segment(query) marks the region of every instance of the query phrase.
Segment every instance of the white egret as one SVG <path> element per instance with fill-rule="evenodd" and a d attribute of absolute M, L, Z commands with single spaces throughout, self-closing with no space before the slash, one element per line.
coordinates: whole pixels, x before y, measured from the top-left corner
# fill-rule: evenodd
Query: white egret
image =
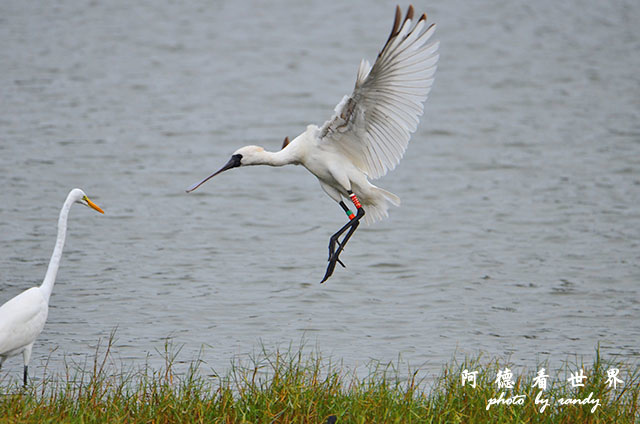
<path fill-rule="evenodd" d="M 59 215 L 57 240 L 43 281 L 40 286 L 30 288 L 9 300 L 0 307 L 0 367 L 7 358 L 22 353 L 24 364 L 23 382 L 27 384 L 28 367 L 34 342 L 43 329 L 48 315 L 48 304 L 56 278 L 66 237 L 68 213 L 73 203 L 80 203 L 92 208 L 99 212 L 104 213 L 102 209 L 91 201 L 82 190 L 76 188 L 70 191 L 62 207 Z"/>
<path fill-rule="evenodd" d="M 236 151 L 225 166 L 186 191 L 191 192 L 208 180 L 226 170 L 242 166 L 259 165 L 282 166 L 288 164 L 302 165 L 317 177 L 323 190 L 342 207 L 350 221 L 330 238 L 328 266 L 322 283 L 332 275 L 337 262 L 344 266 L 339 256 L 367 210 L 365 222 L 374 222 L 387 216 L 390 205 L 399 206 L 400 200 L 397 196 L 370 183 L 369 179 L 380 178 L 397 165 L 405 152 L 411 135 L 417 128 L 424 103 L 432 86 L 439 56 L 437 41 L 427 43 L 435 31 L 435 24 L 426 27 L 425 13 L 413 24 L 414 8 L 410 5 L 403 21 L 398 6 L 390 35 L 372 67 L 364 58 L 360 63 L 354 90 L 350 96 L 345 96 L 335 108 L 334 115 L 320 127 L 310 124 L 304 132 L 290 142 L 286 137 L 280 152 L 269 152 L 258 146 L 245 146 Z M 356 215 L 344 203 L 343 199 L 351 199 L 356 209 Z M 348 230 L 343 239 L 338 238 Z"/>

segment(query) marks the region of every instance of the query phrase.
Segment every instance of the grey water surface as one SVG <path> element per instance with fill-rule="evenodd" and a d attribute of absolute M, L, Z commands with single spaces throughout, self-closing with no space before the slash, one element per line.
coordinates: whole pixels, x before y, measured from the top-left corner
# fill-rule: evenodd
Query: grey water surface
<path fill-rule="evenodd" d="M 115 353 L 125 364 L 162 363 L 160 352 L 167 338 L 182 349 L 178 358 L 187 363 L 200 355 L 206 367 L 224 371 L 232 358 L 265 347 L 297 345 L 301 340 L 352 367 L 374 359 L 388 362 L 399 358 L 436 374 L 456 353 L 507 356 L 518 366 L 533 367 L 543 359 L 556 365 L 574 355 L 590 358 L 599 342 L 602 353 L 636 363 L 640 354 L 640 36 L 640 4 L 636 1 L 427 1 L 414 4 L 437 24 L 442 60 L 420 125 L 400 166 L 375 184 L 400 195 L 403 203 L 386 220 L 358 230 L 342 257 L 347 266 L 322 285 L 329 238 L 347 219 L 303 167 L 255 167 L 228 171 L 189 195 L 183 189 L 221 167 L 238 147 L 254 143 L 276 151 L 285 136 L 295 137 L 310 123 L 323 124 L 343 95 L 351 92 L 360 58 L 374 60 L 392 25 L 394 1 L 313 2 L 309 1 L 237 2 L 76 1 L 36 2 L 4 0 L 0 8 L 0 303 L 42 280 L 55 241 L 57 214 L 69 189 L 79 186 L 107 212 L 103 217 L 78 205 L 71 210 L 67 242 L 51 303 L 48 323 L 35 345 L 32 362 L 35 379 L 45 370 L 64 371 L 64 361 L 84 361 L 117 326 Z M 22 358 L 7 360 L 2 372 L 19 379 Z"/>

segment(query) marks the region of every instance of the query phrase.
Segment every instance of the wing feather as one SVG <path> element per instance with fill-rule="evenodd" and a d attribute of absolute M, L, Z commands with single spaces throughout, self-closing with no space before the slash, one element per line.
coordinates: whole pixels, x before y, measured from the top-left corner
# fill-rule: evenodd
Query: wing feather
<path fill-rule="evenodd" d="M 47 313 L 47 304 L 42 295 L 38 287 L 34 287 L 23 292 L 8 301 L 0 307 L 0 354 L 8 353 L 32 343 L 42 330 L 46 321 Z"/>
<path fill-rule="evenodd" d="M 411 135 L 416 129 L 424 109 L 423 104 L 431 90 L 438 61 L 438 41 L 427 44 L 436 29 L 434 23 L 425 29 L 427 16 L 423 14 L 413 25 L 414 8 L 410 5 L 403 21 L 400 10 L 397 6 L 393 27 L 385 45 L 372 66 L 364 59 L 360 62 L 354 91 L 336 106 L 334 115 L 319 129 L 322 142 L 331 143 L 339 149 L 360 169 L 371 178 L 379 178 L 396 167 L 405 152 Z"/>

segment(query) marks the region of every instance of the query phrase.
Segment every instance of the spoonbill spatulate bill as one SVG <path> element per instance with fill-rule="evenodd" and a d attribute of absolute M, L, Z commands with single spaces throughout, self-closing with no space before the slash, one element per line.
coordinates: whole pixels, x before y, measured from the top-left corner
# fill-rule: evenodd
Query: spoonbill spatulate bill
<path fill-rule="evenodd" d="M 69 210 L 74 203 L 79 203 L 94 209 L 100 213 L 104 213 L 102 209 L 90 200 L 82 190 L 75 188 L 69 193 L 62 207 L 59 215 L 57 240 L 43 281 L 40 286 L 30 288 L 9 300 L 0 307 L 0 368 L 7 358 L 22 353 L 24 362 L 23 379 L 24 385 L 27 385 L 28 367 L 34 342 L 43 329 L 48 315 L 48 304 L 56 278 L 66 237 Z"/>
<path fill-rule="evenodd" d="M 255 165 L 283 166 L 289 164 L 302 165 L 317 177 L 323 190 L 340 205 L 350 220 L 330 238 L 328 264 L 322 283 L 333 274 L 337 262 L 344 266 L 339 257 L 364 216 L 366 222 L 374 222 L 387 216 L 390 205 L 399 206 L 400 200 L 397 196 L 370 183 L 369 179 L 380 178 L 397 165 L 405 152 L 411 135 L 416 129 L 423 111 L 423 105 L 433 84 L 438 58 L 439 42 L 430 40 L 435 30 L 435 24 L 428 26 L 425 13 L 414 21 L 414 8 L 410 5 L 403 20 L 400 7 L 397 8 L 391 33 L 372 67 L 367 60 L 362 60 L 358 69 L 355 87 L 351 95 L 345 96 L 335 108 L 333 116 L 321 126 L 309 125 L 303 133 L 290 141 L 286 138 L 280 151 L 270 152 L 258 146 L 246 146 L 235 151 L 228 162 L 219 170 L 186 190 L 191 192 L 213 177 L 227 170 L 237 167 Z M 355 207 L 355 214 L 344 201 L 349 199 Z"/>

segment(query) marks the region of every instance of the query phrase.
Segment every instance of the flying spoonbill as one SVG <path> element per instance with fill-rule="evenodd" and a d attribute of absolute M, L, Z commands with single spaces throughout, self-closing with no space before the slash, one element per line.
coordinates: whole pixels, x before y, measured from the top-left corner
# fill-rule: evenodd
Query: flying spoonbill
<path fill-rule="evenodd" d="M 400 200 L 397 196 L 370 183 L 369 179 L 380 178 L 399 163 L 423 112 L 423 105 L 433 84 L 438 58 L 439 41 L 428 42 L 435 31 L 435 25 L 426 26 L 426 14 L 422 15 L 414 24 L 414 8 L 410 5 L 403 20 L 398 5 L 390 35 L 372 67 L 364 58 L 360 63 L 354 90 L 336 106 L 333 116 L 320 127 L 310 124 L 304 132 L 291 141 L 286 137 L 280 152 L 269 152 L 258 146 L 246 146 L 235 151 L 228 162 L 219 170 L 186 190 L 191 192 L 216 175 L 235 167 L 255 165 L 283 166 L 289 164 L 301 165 L 317 177 L 323 190 L 340 205 L 350 220 L 330 238 L 328 264 L 322 283 L 332 275 L 337 262 L 344 265 L 338 257 L 366 214 L 365 222 L 374 222 L 387 216 L 390 205 L 399 206 Z M 345 203 L 346 198 L 354 204 L 357 213 L 352 212 Z"/>
<path fill-rule="evenodd" d="M 70 191 L 62 207 L 59 215 L 57 240 L 44 280 L 40 286 L 30 288 L 9 300 L 0 307 L 0 369 L 4 360 L 22 352 L 24 364 L 23 381 L 27 385 L 28 367 L 34 342 L 43 329 L 48 315 L 48 304 L 56 278 L 66 237 L 68 213 L 73 203 L 79 203 L 92 208 L 99 212 L 104 213 L 102 209 L 90 200 L 82 190 L 76 188 Z"/>

